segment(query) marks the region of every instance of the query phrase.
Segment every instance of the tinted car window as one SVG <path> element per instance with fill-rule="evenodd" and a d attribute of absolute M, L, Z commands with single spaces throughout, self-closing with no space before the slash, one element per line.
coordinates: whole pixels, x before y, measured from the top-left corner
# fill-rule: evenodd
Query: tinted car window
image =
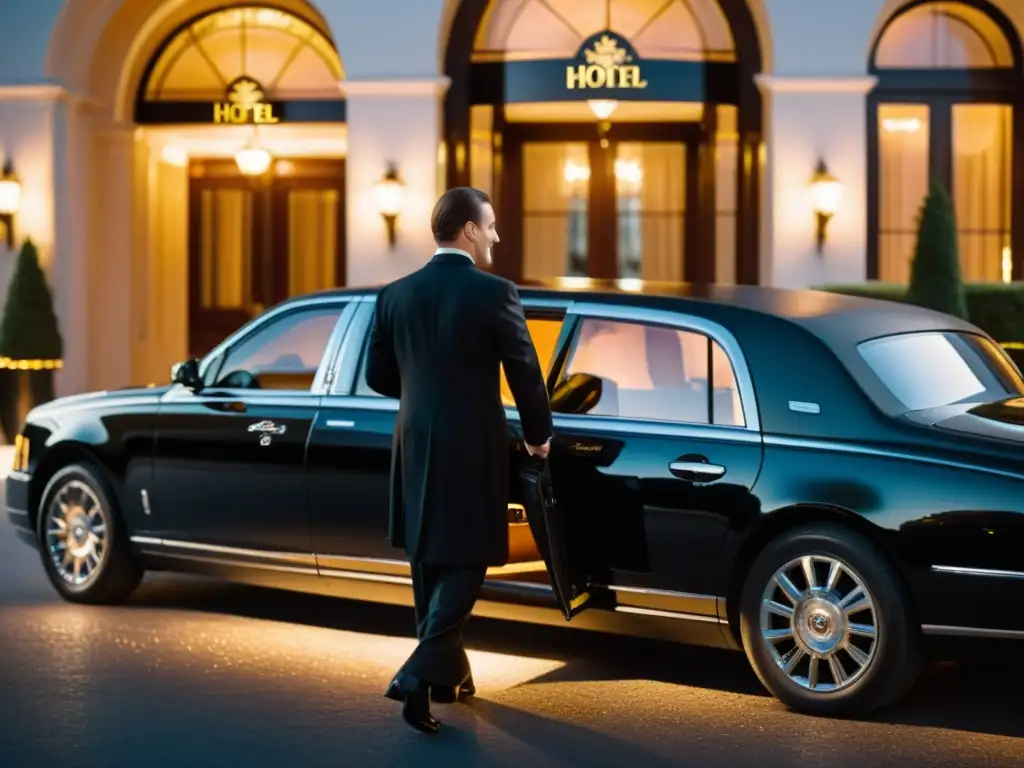
<path fill-rule="evenodd" d="M 1020 381 L 1002 358 L 999 352 L 982 339 L 959 333 L 926 332 L 906 334 L 863 342 L 858 347 L 860 354 L 881 381 L 909 412 L 957 403 L 962 401 L 983 402 L 996 400 L 1021 393 Z"/>
<path fill-rule="evenodd" d="M 329 339 L 343 309 L 341 305 L 304 308 L 281 316 L 260 326 L 229 349 L 222 364 L 211 371 L 215 379 L 212 386 L 240 388 L 307 391 L 311 388 Z"/>
<path fill-rule="evenodd" d="M 733 368 L 727 354 L 716 342 L 701 333 L 640 323 L 587 319 L 582 323 L 562 380 L 577 374 L 587 374 L 601 379 L 601 393 L 599 398 L 587 402 L 587 413 L 593 415 L 695 423 L 742 426 L 744 421 Z"/>

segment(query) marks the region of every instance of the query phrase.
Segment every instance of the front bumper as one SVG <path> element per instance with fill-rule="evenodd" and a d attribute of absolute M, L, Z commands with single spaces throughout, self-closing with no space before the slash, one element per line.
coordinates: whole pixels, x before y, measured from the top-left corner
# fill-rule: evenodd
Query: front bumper
<path fill-rule="evenodd" d="M 5 482 L 5 487 L 7 507 L 7 517 L 17 535 L 20 539 L 34 548 L 38 548 L 38 541 L 31 522 L 29 501 L 31 476 L 21 471 L 11 471 Z"/>

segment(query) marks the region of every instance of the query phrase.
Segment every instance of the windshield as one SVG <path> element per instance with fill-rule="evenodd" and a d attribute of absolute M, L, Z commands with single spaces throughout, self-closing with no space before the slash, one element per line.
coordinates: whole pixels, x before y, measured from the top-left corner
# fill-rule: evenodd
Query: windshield
<path fill-rule="evenodd" d="M 877 376 L 909 412 L 964 402 L 988 402 L 1024 394 L 1024 381 L 1003 351 L 984 338 L 968 334 L 945 332 L 927 332 L 898 335 L 861 343 L 858 348 L 861 355 Z"/>

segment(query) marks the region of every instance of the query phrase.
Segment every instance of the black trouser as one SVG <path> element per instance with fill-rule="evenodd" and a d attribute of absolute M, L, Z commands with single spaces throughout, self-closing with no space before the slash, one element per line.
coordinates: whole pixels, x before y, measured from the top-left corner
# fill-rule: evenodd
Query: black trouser
<path fill-rule="evenodd" d="M 402 669 L 430 685 L 454 687 L 464 682 L 470 675 L 469 661 L 462 643 L 464 626 L 470 615 L 486 574 L 486 568 L 435 564 L 413 560 L 411 564 L 418 645 Z"/>

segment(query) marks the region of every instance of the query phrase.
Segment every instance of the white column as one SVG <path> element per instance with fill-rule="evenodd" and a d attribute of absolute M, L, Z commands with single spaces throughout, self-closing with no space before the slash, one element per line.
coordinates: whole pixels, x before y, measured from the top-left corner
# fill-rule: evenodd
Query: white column
<path fill-rule="evenodd" d="M 766 162 L 763 200 L 761 282 L 766 285 L 800 288 L 825 283 L 860 282 L 866 278 L 867 220 L 867 166 L 866 95 L 876 82 L 874 77 L 785 77 L 762 75 L 756 79 L 765 96 L 766 136 Z M 815 240 L 816 220 L 810 196 L 810 181 L 819 158 L 824 160 L 830 172 L 845 185 L 841 207 L 829 224 L 823 253 L 817 253 Z"/>
<path fill-rule="evenodd" d="M 103 131 L 98 138 L 95 170 L 92 187 L 93 215 L 95 223 L 90 270 L 92 286 L 88 298 L 88 312 L 92 314 L 90 349 L 93 362 L 90 384 L 92 388 L 113 388 L 132 384 L 132 354 L 135 337 L 132 321 L 133 293 L 135 285 L 132 255 L 135 239 L 133 190 L 135 178 L 136 132 L 132 126 Z"/>
<path fill-rule="evenodd" d="M 390 281 L 417 268 L 431 257 L 435 248 L 430 228 L 430 216 L 440 188 L 441 170 L 439 159 L 442 142 L 442 99 L 450 81 L 446 77 L 402 80 L 349 80 L 341 83 L 347 102 L 348 155 L 346 162 L 347 252 L 347 284 L 356 286 Z M 404 207 L 397 220 L 397 241 L 393 250 L 388 247 L 384 221 L 376 207 L 373 189 L 386 171 L 389 162 L 394 162 L 405 185 Z"/>

